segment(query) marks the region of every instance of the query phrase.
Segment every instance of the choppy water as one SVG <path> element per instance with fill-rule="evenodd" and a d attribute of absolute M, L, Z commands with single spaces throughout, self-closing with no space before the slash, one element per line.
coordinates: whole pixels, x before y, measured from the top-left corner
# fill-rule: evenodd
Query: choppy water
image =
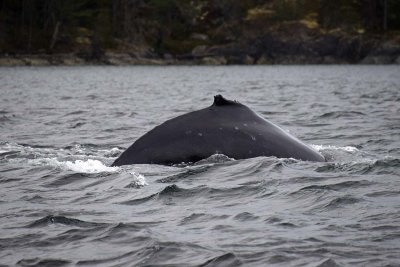
<path fill-rule="evenodd" d="M 270 67 L 84 67 L 0 68 L 0 264 L 14 266 L 327 266 L 400 266 L 400 68 L 395 66 L 274 66 Z M 326 163 L 303 162 L 291 159 L 263 158 L 236 160 L 217 155 L 193 165 L 171 167 L 152 165 L 137 165 L 112 168 L 108 167 L 121 152 L 140 136 L 167 119 L 211 105 L 213 95 L 218 93 L 240 101 L 316 148 L 329 159 Z"/>

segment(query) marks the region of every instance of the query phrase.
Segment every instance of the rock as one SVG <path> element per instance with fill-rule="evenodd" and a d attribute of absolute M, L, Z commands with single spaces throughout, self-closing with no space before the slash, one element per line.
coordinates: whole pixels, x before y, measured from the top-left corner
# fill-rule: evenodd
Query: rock
<path fill-rule="evenodd" d="M 189 52 L 183 50 L 182 54 L 168 54 L 171 52 L 166 50 L 163 56 L 155 52 L 150 45 L 144 44 L 136 45 L 121 41 L 115 50 L 100 50 L 92 48 L 83 48 L 67 54 L 46 54 L 45 50 L 39 51 L 32 55 L 0 55 L 0 65 L 7 66 L 30 65 L 34 66 L 57 65 L 74 65 L 97 64 L 102 65 L 106 64 L 113 65 L 155 65 L 182 64 L 187 65 L 198 64 L 215 65 L 238 64 L 336 64 L 350 63 L 371 64 L 400 64 L 400 39 L 394 39 L 384 40 L 378 36 L 356 35 L 347 34 L 341 31 L 333 31 L 325 32 L 292 23 L 287 23 L 277 28 L 271 27 L 261 34 L 249 34 L 239 39 L 214 44 L 207 35 L 199 33 L 192 33 L 189 48 L 195 47 Z"/>
<path fill-rule="evenodd" d="M 50 64 L 53 65 L 64 65 L 68 66 L 83 65 L 86 63 L 83 59 L 71 53 L 72 54 L 58 54 L 50 55 L 48 58 Z"/>
<path fill-rule="evenodd" d="M 336 52 L 339 44 L 339 37 L 332 35 L 324 35 L 311 42 L 310 41 L 309 47 L 312 52 L 320 56 L 331 56 L 335 55 Z"/>
<path fill-rule="evenodd" d="M 86 62 L 82 59 L 78 57 L 71 55 L 72 56 L 68 56 L 62 57 L 60 61 L 61 61 L 60 65 L 73 66 L 80 65 L 84 65 L 85 63 Z"/>
<path fill-rule="evenodd" d="M 387 41 L 372 49 L 368 55 L 360 62 L 363 64 L 391 64 L 396 63 L 397 60 L 400 56 L 400 45 L 395 42 Z"/>
<path fill-rule="evenodd" d="M 174 60 L 174 57 L 170 54 L 167 53 L 163 55 L 163 58 L 168 61 L 170 61 Z"/>
<path fill-rule="evenodd" d="M 381 55 L 370 55 L 366 57 L 359 63 L 364 64 L 391 64 L 395 61 L 394 60 L 391 56 Z"/>
<path fill-rule="evenodd" d="M 134 65 L 167 65 L 168 62 L 164 60 L 158 59 L 138 58 L 140 59 L 136 59 Z"/>
<path fill-rule="evenodd" d="M 93 62 L 96 64 L 101 64 L 103 63 L 111 65 L 163 65 L 174 64 L 175 60 L 173 56 L 169 54 L 164 54 L 163 58 L 159 58 L 143 57 L 138 54 L 133 54 L 113 52 L 106 52 L 104 56 L 101 61 L 102 62 Z"/>
<path fill-rule="evenodd" d="M 207 46 L 205 45 L 200 45 L 195 47 L 194 47 L 191 53 L 194 57 L 202 56 L 206 54 L 207 52 Z"/>
<path fill-rule="evenodd" d="M 194 40 L 206 41 L 210 38 L 205 34 L 197 33 L 192 33 L 190 37 L 190 38 Z"/>
<path fill-rule="evenodd" d="M 260 57 L 256 62 L 256 64 L 261 65 L 269 65 L 273 63 L 267 56 L 264 55 Z"/>
<path fill-rule="evenodd" d="M 337 64 L 346 63 L 342 61 L 337 58 L 336 58 L 332 56 L 324 56 L 321 63 L 324 64 Z"/>
<path fill-rule="evenodd" d="M 217 57 L 206 57 L 202 58 L 200 63 L 202 64 L 209 65 L 226 65 L 227 63 L 227 59 L 225 57 L 219 56 Z"/>
<path fill-rule="evenodd" d="M 246 55 L 243 61 L 244 64 L 248 65 L 252 65 L 256 62 L 255 61 L 251 56 L 247 55 Z"/>
<path fill-rule="evenodd" d="M 126 65 L 125 63 L 126 59 L 124 58 L 129 57 L 130 59 L 130 56 L 126 54 L 121 54 L 110 52 L 105 52 L 103 57 L 103 62 L 110 65 Z"/>
<path fill-rule="evenodd" d="M 31 66 L 46 66 L 50 65 L 50 63 L 47 59 L 35 56 L 33 57 L 25 57 L 22 59 L 25 63 L 26 65 Z"/>
<path fill-rule="evenodd" d="M 18 66 L 25 65 L 25 62 L 22 60 L 18 58 L 8 57 L 2 57 L 4 58 L 0 58 L 0 66 Z"/>

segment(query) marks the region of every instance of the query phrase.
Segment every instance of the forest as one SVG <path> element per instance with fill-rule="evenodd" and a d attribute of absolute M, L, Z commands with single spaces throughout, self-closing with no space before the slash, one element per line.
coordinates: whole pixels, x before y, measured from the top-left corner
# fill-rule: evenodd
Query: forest
<path fill-rule="evenodd" d="M 124 52 L 147 57 L 163 58 L 167 57 L 182 58 L 192 57 L 197 54 L 236 54 L 230 50 L 238 46 L 251 56 L 252 60 L 258 59 L 264 54 L 273 59 L 273 52 L 265 53 L 266 47 L 273 47 L 283 43 L 293 43 L 307 35 L 309 39 L 318 37 L 320 41 L 332 36 L 340 39 L 357 37 L 368 43 L 364 46 L 371 48 L 379 41 L 391 39 L 398 45 L 400 28 L 400 0 L 244 0 L 238 1 L 222 0 L 40 0 L 0 0 L 0 55 L 37 54 L 74 53 L 90 59 L 101 58 L 106 51 Z M 300 48 L 287 48 L 287 54 L 294 53 Z M 256 48 L 248 43 L 263 43 Z"/>

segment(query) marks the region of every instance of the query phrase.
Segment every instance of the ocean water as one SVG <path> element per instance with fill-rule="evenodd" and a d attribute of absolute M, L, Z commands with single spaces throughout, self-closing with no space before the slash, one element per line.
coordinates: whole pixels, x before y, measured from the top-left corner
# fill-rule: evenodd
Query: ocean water
<path fill-rule="evenodd" d="M 124 67 L 91 66 L 85 67 L 32 67 L 0 68 L 0 266 L 311 266 L 400 266 L 400 66 L 312 66 L 146 67 Z M 327 162 L 319 163 L 269 157 L 235 160 L 222 155 L 216 155 L 194 164 L 181 164 L 177 166 L 139 165 L 108 167 L 118 156 L 139 137 L 167 119 L 211 105 L 215 94 L 240 101 L 318 150 L 327 158 Z"/>

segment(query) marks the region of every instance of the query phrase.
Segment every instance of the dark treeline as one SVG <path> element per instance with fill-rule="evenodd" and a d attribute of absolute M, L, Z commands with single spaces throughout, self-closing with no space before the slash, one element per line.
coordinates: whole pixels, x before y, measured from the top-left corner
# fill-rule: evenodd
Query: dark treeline
<path fill-rule="evenodd" d="M 126 50 L 150 47 L 158 54 L 168 53 L 173 54 L 185 53 L 200 45 L 227 43 L 251 34 L 256 35 L 258 31 L 270 30 L 276 25 L 291 21 L 297 21 L 321 31 L 337 30 L 356 35 L 382 35 L 386 33 L 400 30 L 400 0 L 394 0 L 243 0 L 239 1 L 223 0 L 51 0 L 0 0 L 0 54 L 25 53 L 62 53 L 84 51 L 91 51 L 93 57 L 105 50 Z"/>

